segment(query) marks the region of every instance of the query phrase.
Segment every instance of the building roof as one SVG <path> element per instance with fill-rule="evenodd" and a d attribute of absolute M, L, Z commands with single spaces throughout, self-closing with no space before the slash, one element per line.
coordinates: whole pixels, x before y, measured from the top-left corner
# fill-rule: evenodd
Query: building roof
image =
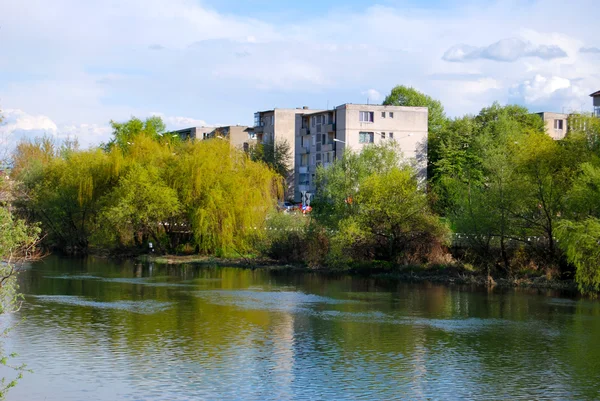
<path fill-rule="evenodd" d="M 548 114 L 548 115 L 559 116 L 566 118 L 570 115 L 566 113 L 557 112 L 541 111 L 543 112 L 539 112 L 533 113 L 542 116 Z"/>
<path fill-rule="evenodd" d="M 334 112 L 336 110 L 334 109 L 330 109 L 328 110 L 324 110 L 316 111 L 309 113 L 305 113 L 304 116 L 311 116 L 326 113 L 330 112 Z"/>
<path fill-rule="evenodd" d="M 590 96 L 592 97 L 596 97 L 600 96 L 600 90 L 598 91 L 597 91 L 591 94 Z"/>

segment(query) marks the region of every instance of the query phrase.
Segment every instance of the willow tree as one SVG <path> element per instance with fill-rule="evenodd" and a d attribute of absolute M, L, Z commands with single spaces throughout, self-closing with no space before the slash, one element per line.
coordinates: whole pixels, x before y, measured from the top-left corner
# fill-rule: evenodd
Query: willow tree
<path fill-rule="evenodd" d="M 36 172 L 32 178 L 28 176 L 30 169 L 23 169 L 20 174 L 30 180 L 25 201 L 23 206 L 35 220 L 39 220 L 46 234 L 45 240 L 49 246 L 73 253 L 83 253 L 87 252 L 91 235 L 97 227 L 97 220 L 100 210 L 100 200 L 114 184 L 114 168 L 111 158 L 100 150 L 70 152 L 64 157 L 56 155 L 39 167 L 34 168 Z"/>
<path fill-rule="evenodd" d="M 236 252 L 244 252 L 250 248 L 250 237 L 257 227 L 261 227 L 268 213 L 273 207 L 282 190 L 278 174 L 262 163 L 253 162 L 244 152 L 233 148 L 225 141 L 214 139 L 206 141 L 184 143 L 176 150 L 176 154 L 169 166 L 167 180 L 177 192 L 186 215 L 198 250 L 203 253 L 213 253 L 219 256 L 227 255 Z"/>

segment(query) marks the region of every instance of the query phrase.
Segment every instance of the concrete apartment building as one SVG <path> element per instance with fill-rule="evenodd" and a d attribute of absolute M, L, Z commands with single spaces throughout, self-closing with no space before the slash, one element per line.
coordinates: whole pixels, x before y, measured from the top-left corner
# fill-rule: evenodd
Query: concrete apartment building
<path fill-rule="evenodd" d="M 426 176 L 428 120 L 428 109 L 424 107 L 410 107 L 356 104 L 344 104 L 332 110 L 324 110 L 307 113 L 296 123 L 295 156 L 295 181 L 294 200 L 303 201 L 312 196 L 316 190 L 315 183 L 316 168 L 320 165 L 327 167 L 347 149 L 360 152 L 362 148 L 370 144 L 379 144 L 388 141 L 396 141 L 404 157 L 414 161 L 422 176 Z"/>
<path fill-rule="evenodd" d="M 188 139 L 195 140 L 203 140 L 217 137 L 218 138 L 228 139 L 232 146 L 241 148 L 246 150 L 251 144 L 257 142 L 250 128 L 246 126 L 237 125 L 235 126 L 209 127 L 193 127 L 176 131 L 174 133 L 179 135 L 184 140 Z"/>
<path fill-rule="evenodd" d="M 310 198 L 315 191 L 315 178 L 316 170 L 319 165 L 328 166 L 347 149 L 359 151 L 368 144 L 377 144 L 386 141 L 397 141 L 405 158 L 415 159 L 422 175 L 426 175 L 428 112 L 426 107 L 408 107 L 373 105 L 344 104 L 331 110 L 314 110 L 307 107 L 295 109 L 274 109 L 255 113 L 254 128 L 248 130 L 256 137 L 257 142 L 269 146 L 281 141 L 289 142 L 293 150 L 291 165 L 293 172 L 287 180 L 288 186 L 285 196 L 299 202 Z"/>
<path fill-rule="evenodd" d="M 561 113 L 545 112 L 535 113 L 540 116 L 544 122 L 545 128 L 547 133 L 555 140 L 562 140 L 566 136 L 567 130 L 568 114 Z"/>
<path fill-rule="evenodd" d="M 305 106 L 305 107 L 293 109 L 280 109 L 276 108 L 271 110 L 256 112 L 254 115 L 254 127 L 248 130 L 249 134 L 255 137 L 257 142 L 267 146 L 274 146 L 278 143 L 287 142 L 292 150 L 289 168 L 294 171 L 286 180 L 286 192 L 285 197 L 290 198 L 294 197 L 296 172 L 295 173 L 296 159 L 296 152 L 294 151 L 296 144 L 296 138 L 302 124 L 303 116 L 320 111 L 318 110 L 312 110 Z"/>

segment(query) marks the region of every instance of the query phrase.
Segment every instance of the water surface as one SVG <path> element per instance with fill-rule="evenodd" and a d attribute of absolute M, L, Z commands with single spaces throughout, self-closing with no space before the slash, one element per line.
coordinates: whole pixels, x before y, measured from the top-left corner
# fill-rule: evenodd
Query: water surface
<path fill-rule="evenodd" d="M 8 400 L 327 400 L 420 399 L 551 400 L 600 399 L 600 302 L 567 297 L 552 291 L 485 290 L 422 284 L 393 283 L 373 279 L 292 272 L 113 263 L 98 259 L 76 260 L 50 258 L 27 269 L 20 278 L 26 301 L 21 311 L 5 320 L 4 325 L 20 322 L 4 345 L 8 352 L 18 352 L 32 370 L 9 394 Z"/>

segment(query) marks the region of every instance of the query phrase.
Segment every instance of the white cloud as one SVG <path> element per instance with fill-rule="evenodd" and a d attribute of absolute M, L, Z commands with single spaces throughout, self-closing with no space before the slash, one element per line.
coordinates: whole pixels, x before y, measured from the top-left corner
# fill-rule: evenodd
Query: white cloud
<path fill-rule="evenodd" d="M 597 30 L 596 17 L 588 11 L 596 6 L 594 0 L 581 0 L 566 7 L 558 0 L 536 0 L 528 2 L 454 2 L 439 10 L 405 6 L 403 2 L 380 1 L 394 6 L 371 5 L 355 11 L 351 8 L 330 8 L 324 3 L 321 12 L 304 17 L 270 18 L 267 11 L 252 19 L 234 12 L 222 13 L 207 7 L 205 2 L 186 0 L 153 0 L 89 1 L 65 0 L 22 0 L 0 3 L 0 15 L 11 16 L 2 23 L 3 52 L 0 61 L 0 104 L 7 108 L 26 110 L 29 114 L 47 116 L 56 124 L 58 133 L 72 126 L 90 138 L 104 138 L 109 120 L 123 121 L 132 116 L 148 116 L 148 110 L 161 110 L 166 116 L 193 116 L 189 118 L 173 117 L 166 124 L 171 128 L 212 123 L 251 123 L 253 111 L 275 107 L 320 106 L 350 102 L 363 102 L 369 88 L 380 88 L 379 98 L 396 84 L 411 85 L 442 101 L 451 116 L 477 111 L 495 100 L 501 101 L 539 102 L 534 75 L 551 79 L 556 76 L 570 81 L 572 87 L 555 91 L 548 106 L 562 106 L 561 94 L 566 93 L 565 101 L 590 102 L 586 95 L 600 88 L 600 77 L 593 53 L 580 51 Z M 578 24 L 555 24 L 555 9 L 561 8 L 561 18 Z M 588 88 L 580 99 L 573 87 Z M 449 63 L 441 58 L 445 55 L 452 61 L 474 61 Z M 498 64 L 484 60 L 513 61 Z M 458 43 L 467 43 L 478 46 L 454 46 Z"/>
<path fill-rule="evenodd" d="M 461 62 L 479 59 L 486 59 L 495 61 L 512 62 L 524 57 L 535 57 L 547 60 L 557 58 L 566 57 L 567 53 L 561 48 L 556 45 L 535 45 L 530 42 L 517 38 L 510 38 L 508 39 L 503 39 L 488 46 L 482 47 L 476 47 L 465 45 L 456 45 L 447 50 L 443 57 L 444 61 L 457 62 Z"/>
<path fill-rule="evenodd" d="M 0 151 L 0 158 L 5 157 L 5 153 L 11 153 L 21 140 L 33 140 L 40 137 L 47 136 L 59 142 L 66 139 L 77 139 L 81 148 L 85 149 L 109 141 L 112 133 L 112 128 L 107 124 L 58 124 L 46 115 L 34 115 L 18 109 L 7 109 L 2 111 L 3 121 L 0 125 L 0 148 L 4 151 Z M 169 130 L 173 130 L 198 126 L 211 126 L 206 121 L 189 117 L 169 116 L 159 112 L 152 112 L 144 116 L 160 116 Z"/>
<path fill-rule="evenodd" d="M 580 52 L 583 53 L 600 54 L 600 48 L 594 47 L 582 47 L 581 49 L 580 47 Z"/>
<path fill-rule="evenodd" d="M 161 117 L 166 126 L 168 130 L 175 130 L 193 127 L 208 127 L 214 125 L 209 125 L 206 121 L 189 117 L 175 116 L 165 116 L 164 113 L 156 112 L 152 112 L 148 115 L 153 116 Z"/>
<path fill-rule="evenodd" d="M 528 103 L 535 103 L 542 99 L 550 97 L 551 95 L 560 90 L 570 88 L 571 84 L 570 80 L 565 78 L 555 76 L 547 77 L 537 74 L 532 80 L 527 80 L 520 84 L 513 87 L 513 92 L 521 96 Z"/>
<path fill-rule="evenodd" d="M 73 139 L 77 138 L 81 146 L 85 148 L 107 141 L 110 137 L 111 129 L 108 125 L 104 126 L 93 124 L 82 124 L 60 125 L 56 124 L 52 119 L 44 115 L 34 115 L 18 109 L 9 109 L 1 111 L 4 119 L 0 127 L 0 146 L 11 152 L 20 141 L 25 140 L 31 140 L 46 136 L 58 141 L 69 138 Z"/>
<path fill-rule="evenodd" d="M 361 92 L 362 95 L 367 97 L 368 98 L 370 102 L 379 102 L 382 98 L 382 96 L 380 92 L 374 89 L 369 89 Z"/>
<path fill-rule="evenodd" d="M 532 78 L 515 85 L 511 88 L 510 95 L 511 100 L 517 103 L 529 105 L 533 111 L 548 111 L 563 112 L 567 113 L 577 111 L 588 111 L 592 102 L 581 101 L 589 95 L 587 85 L 581 85 L 582 80 L 571 80 L 563 77 L 555 76 L 543 76 L 538 74 Z"/>
<path fill-rule="evenodd" d="M 43 115 L 32 115 L 27 113 L 22 110 L 14 109 L 7 109 L 2 111 L 3 121 L 0 128 L 3 132 L 26 131 L 34 131 L 47 132 L 51 135 L 55 134 L 57 130 L 56 124 L 49 118 Z"/>

